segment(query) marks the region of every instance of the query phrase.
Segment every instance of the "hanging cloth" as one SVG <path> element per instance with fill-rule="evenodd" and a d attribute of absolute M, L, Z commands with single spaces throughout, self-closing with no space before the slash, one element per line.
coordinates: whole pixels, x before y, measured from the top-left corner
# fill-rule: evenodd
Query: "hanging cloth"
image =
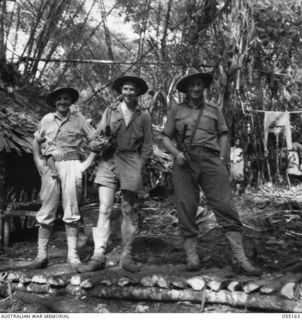
<path fill-rule="evenodd" d="M 243 152 L 242 148 L 241 148 L 234 146 L 235 147 L 231 147 L 230 154 L 230 177 L 231 181 L 237 181 L 237 182 L 245 180 L 244 179 L 244 165 Z"/>
<path fill-rule="evenodd" d="M 290 150 L 292 149 L 292 139 L 289 112 L 283 112 L 267 111 L 265 112 L 264 121 L 264 147 L 266 152 L 267 150 L 268 133 L 273 133 L 278 134 L 283 130 L 285 131 L 284 132 L 286 140 L 287 149 Z"/>
<path fill-rule="evenodd" d="M 301 144 L 297 142 L 293 142 L 292 145 L 292 150 L 289 151 L 288 156 L 288 163 L 287 172 L 289 175 L 293 175 L 300 176 L 302 175 L 302 163 L 301 165 L 300 160 L 302 153 L 302 146 Z"/>

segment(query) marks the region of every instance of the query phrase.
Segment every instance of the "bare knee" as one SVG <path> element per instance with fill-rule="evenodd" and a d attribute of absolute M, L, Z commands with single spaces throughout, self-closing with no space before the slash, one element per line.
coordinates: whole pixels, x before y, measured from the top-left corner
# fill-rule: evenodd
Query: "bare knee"
<path fill-rule="evenodd" d="M 127 215 L 128 216 L 133 214 L 134 213 L 134 209 L 133 205 L 129 202 L 124 200 L 125 201 L 122 201 L 121 207 L 123 214 L 123 215 Z"/>
<path fill-rule="evenodd" d="M 99 210 L 99 214 L 105 216 L 109 216 L 111 214 L 112 206 L 104 204 L 100 204 Z"/>

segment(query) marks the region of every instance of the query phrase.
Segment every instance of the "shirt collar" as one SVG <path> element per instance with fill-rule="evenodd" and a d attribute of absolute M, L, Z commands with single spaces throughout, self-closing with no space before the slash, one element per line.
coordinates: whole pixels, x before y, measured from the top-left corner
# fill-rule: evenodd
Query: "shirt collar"
<path fill-rule="evenodd" d="M 121 109 L 121 105 L 124 104 L 124 101 L 119 101 L 115 103 L 112 107 L 113 110 L 118 110 L 119 106 Z M 135 112 L 140 112 L 141 110 L 141 106 L 137 103 L 135 107 Z"/>
<path fill-rule="evenodd" d="M 68 112 L 67 116 L 64 118 L 63 118 L 59 115 L 57 111 L 55 112 L 54 113 L 54 119 L 59 119 L 61 121 L 68 120 L 70 117 L 70 112 Z"/>
<path fill-rule="evenodd" d="M 204 105 L 203 100 L 201 100 L 197 107 L 197 109 L 199 109 L 203 107 Z M 191 108 L 194 109 L 195 109 L 193 105 L 187 100 L 186 101 L 186 105 Z"/>

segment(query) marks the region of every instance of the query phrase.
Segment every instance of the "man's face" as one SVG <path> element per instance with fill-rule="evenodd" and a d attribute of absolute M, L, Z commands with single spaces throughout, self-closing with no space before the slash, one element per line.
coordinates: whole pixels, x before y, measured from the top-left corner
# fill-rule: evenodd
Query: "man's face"
<path fill-rule="evenodd" d="M 203 96 L 204 86 L 204 81 L 201 79 L 197 78 L 190 81 L 187 86 L 187 93 L 189 98 L 194 99 L 198 99 L 202 97 Z"/>
<path fill-rule="evenodd" d="M 138 89 L 137 85 L 134 82 L 128 81 L 122 85 L 121 92 L 123 94 L 123 98 L 126 103 L 132 103 L 132 102 L 136 101 L 136 97 L 138 96 Z"/>
<path fill-rule="evenodd" d="M 60 93 L 56 96 L 54 101 L 57 112 L 58 111 L 62 113 L 68 113 L 70 107 L 72 103 L 72 99 L 69 93 L 63 92 L 61 93 Z"/>

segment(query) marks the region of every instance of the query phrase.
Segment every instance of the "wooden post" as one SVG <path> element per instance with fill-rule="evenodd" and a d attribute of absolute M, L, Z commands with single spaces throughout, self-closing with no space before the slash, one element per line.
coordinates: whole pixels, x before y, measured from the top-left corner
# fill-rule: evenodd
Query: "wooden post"
<path fill-rule="evenodd" d="M 280 175 L 279 162 L 279 132 L 277 132 L 276 134 L 275 132 L 276 142 L 276 175 L 278 183 L 279 183 L 280 179 Z"/>
<path fill-rule="evenodd" d="M 0 153 L 0 250 L 4 249 L 3 248 L 3 217 L 5 201 L 5 153 L 6 152 L 2 151 Z"/>

